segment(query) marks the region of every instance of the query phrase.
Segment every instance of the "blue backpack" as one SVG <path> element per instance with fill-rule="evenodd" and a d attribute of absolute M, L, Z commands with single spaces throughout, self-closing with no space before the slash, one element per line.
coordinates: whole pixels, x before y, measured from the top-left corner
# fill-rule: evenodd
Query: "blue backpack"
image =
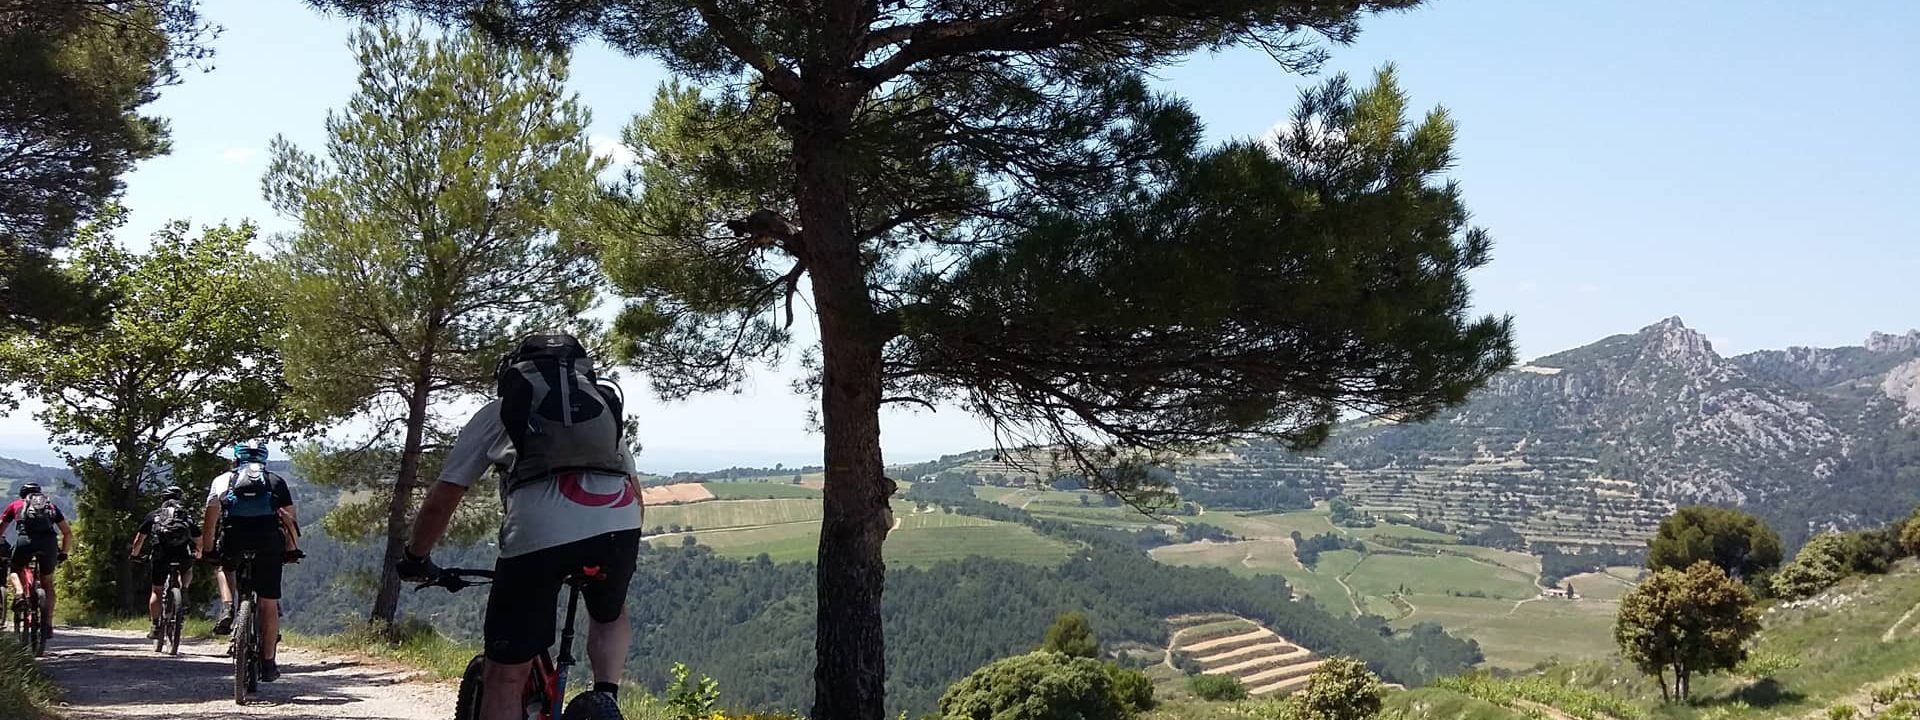
<path fill-rule="evenodd" d="M 235 468 L 231 482 L 223 498 L 223 514 L 234 518 L 262 518 L 275 516 L 275 511 L 271 479 L 263 463 L 248 463 Z"/>

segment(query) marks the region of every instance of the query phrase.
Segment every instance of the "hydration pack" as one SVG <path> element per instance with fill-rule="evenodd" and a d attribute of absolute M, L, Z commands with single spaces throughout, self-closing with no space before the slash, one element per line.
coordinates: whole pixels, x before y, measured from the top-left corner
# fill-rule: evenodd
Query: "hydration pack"
<path fill-rule="evenodd" d="M 43 493 L 33 493 L 26 498 L 19 522 L 22 534 L 28 536 L 40 536 L 51 535 L 57 533 L 58 510 L 49 497 Z"/>
<path fill-rule="evenodd" d="M 622 401 L 616 387 L 598 380 L 593 362 L 579 342 L 568 334 L 529 336 L 514 353 L 504 357 L 495 371 L 500 407 L 500 419 L 515 450 L 515 461 L 509 473 L 508 490 L 568 472 L 598 472 L 624 474 L 626 469 L 622 447 Z"/>
<path fill-rule="evenodd" d="M 175 549 L 185 547 L 191 539 L 192 529 L 187 513 L 177 502 L 168 501 L 157 510 L 152 525 L 152 536 L 160 546 Z"/>
<path fill-rule="evenodd" d="M 235 468 L 228 489 L 223 497 L 223 515 L 236 518 L 255 518 L 270 517 L 275 514 L 270 476 L 263 463 L 248 463 Z"/>

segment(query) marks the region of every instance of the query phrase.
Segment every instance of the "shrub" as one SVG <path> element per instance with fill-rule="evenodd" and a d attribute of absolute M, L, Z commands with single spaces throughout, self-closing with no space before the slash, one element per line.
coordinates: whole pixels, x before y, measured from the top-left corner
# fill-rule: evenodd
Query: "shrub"
<path fill-rule="evenodd" d="M 1833 585 L 1846 575 L 1848 567 L 1848 539 L 1841 534 L 1827 533 L 1815 537 L 1803 546 L 1792 562 L 1780 569 L 1771 579 L 1773 595 L 1789 601 L 1810 597 Z"/>
<path fill-rule="evenodd" d="M 1137 713 L 1152 709 L 1154 705 L 1154 689 L 1152 681 L 1148 674 L 1140 670 L 1126 668 L 1108 663 L 1106 670 L 1112 684 L 1114 700 L 1129 713 Z"/>
<path fill-rule="evenodd" d="M 717 682 L 703 675 L 696 680 L 691 678 L 689 669 L 683 664 L 675 663 L 669 670 L 674 679 L 667 689 L 668 720 L 706 720 L 716 714 L 715 707 L 719 699 Z"/>
<path fill-rule="evenodd" d="M 1327 660 L 1314 670 L 1305 686 L 1290 699 L 1291 720 L 1364 720 L 1377 714 L 1381 710 L 1385 688 L 1381 681 L 1361 662 L 1352 658 L 1336 657 Z"/>
<path fill-rule="evenodd" d="M 1203 674 L 1190 677 L 1188 682 L 1189 690 L 1196 696 L 1204 700 L 1221 701 L 1241 700 L 1247 697 L 1246 689 L 1237 678 L 1225 675 L 1207 675 Z"/>
<path fill-rule="evenodd" d="M 1040 651 L 993 661 L 947 689 L 939 701 L 940 714 L 946 718 L 970 718 L 974 720 L 1124 720 L 1130 713 L 1118 700 L 1106 664 L 1093 659 L 1068 656 L 1060 653 Z"/>

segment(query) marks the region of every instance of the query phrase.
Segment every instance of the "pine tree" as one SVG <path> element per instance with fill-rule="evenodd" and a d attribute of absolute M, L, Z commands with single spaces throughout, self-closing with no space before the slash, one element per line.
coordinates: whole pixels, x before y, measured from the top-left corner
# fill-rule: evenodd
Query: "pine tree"
<path fill-rule="evenodd" d="M 880 614 L 891 482 L 878 446 L 882 405 L 954 402 L 990 420 L 1012 445 L 1032 445 L 1087 478 L 1087 486 L 1154 502 L 1145 467 L 1180 449 L 1243 438 L 1280 438 L 1302 447 L 1320 442 L 1345 411 L 1419 420 L 1464 396 L 1513 359 L 1507 322 L 1469 317 L 1465 272 L 1487 261 L 1488 236 L 1469 225 L 1459 190 L 1439 177 L 1452 162 L 1453 123 L 1440 111 L 1414 122 L 1390 74 L 1363 92 L 1335 80 L 1307 94 L 1289 131 L 1271 145 L 1248 140 L 1202 149 L 1199 122 L 1181 101 L 1149 90 L 1147 72 L 1198 51 L 1238 44 L 1262 47 L 1288 69 L 1313 68 L 1325 55 L 1314 39 L 1351 40 L 1366 13 L 1415 5 L 1417 0 L 1062 0 L 1058 2 L 819 0 L 793 3 L 687 0 L 312 0 L 323 7 L 376 16 L 409 9 L 523 42 L 560 46 L 592 37 L 628 54 L 655 58 L 693 86 L 670 85 L 625 137 L 640 159 L 633 192 L 608 213 L 601 263 L 629 303 L 614 327 L 625 355 L 668 397 L 726 388 L 788 347 L 798 294 L 807 293 L 821 336 L 809 390 L 819 396 L 825 471 L 813 717 L 877 720 L 884 715 L 885 647 Z"/>

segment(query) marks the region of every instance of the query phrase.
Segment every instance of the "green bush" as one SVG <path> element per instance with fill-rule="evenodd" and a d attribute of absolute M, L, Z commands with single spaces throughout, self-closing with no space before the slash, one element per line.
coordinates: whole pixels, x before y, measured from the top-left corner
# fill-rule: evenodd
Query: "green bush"
<path fill-rule="evenodd" d="M 995 661 L 977 670 L 948 689 L 939 701 L 940 714 L 947 719 L 968 718 L 974 720 L 1125 720 L 1131 714 L 1117 698 L 1107 664 L 1089 658 L 1073 657 L 1059 653 L 1040 651 Z"/>
<path fill-rule="evenodd" d="M 1247 695 L 1246 689 L 1237 678 L 1225 675 L 1207 675 L 1203 674 L 1190 677 L 1188 682 L 1189 690 L 1196 696 L 1204 700 L 1219 701 L 1228 701 L 1245 699 Z"/>
<path fill-rule="evenodd" d="M 1305 686 L 1290 698 L 1290 720 L 1365 720 L 1378 714 L 1382 706 L 1385 688 L 1382 682 L 1362 662 L 1350 658 L 1339 657 L 1326 660 L 1314 670 Z"/>
<path fill-rule="evenodd" d="M 1850 542 L 1846 535 L 1827 533 L 1815 537 L 1803 546 L 1792 562 L 1780 569 L 1771 579 L 1774 597 L 1791 600 L 1808 598 L 1833 585 L 1846 575 L 1849 568 Z"/>
<path fill-rule="evenodd" d="M 1147 673 L 1140 670 L 1126 668 L 1109 662 L 1106 668 L 1112 688 L 1115 701 L 1130 713 L 1137 713 L 1152 709 L 1155 703 L 1153 682 Z"/>

